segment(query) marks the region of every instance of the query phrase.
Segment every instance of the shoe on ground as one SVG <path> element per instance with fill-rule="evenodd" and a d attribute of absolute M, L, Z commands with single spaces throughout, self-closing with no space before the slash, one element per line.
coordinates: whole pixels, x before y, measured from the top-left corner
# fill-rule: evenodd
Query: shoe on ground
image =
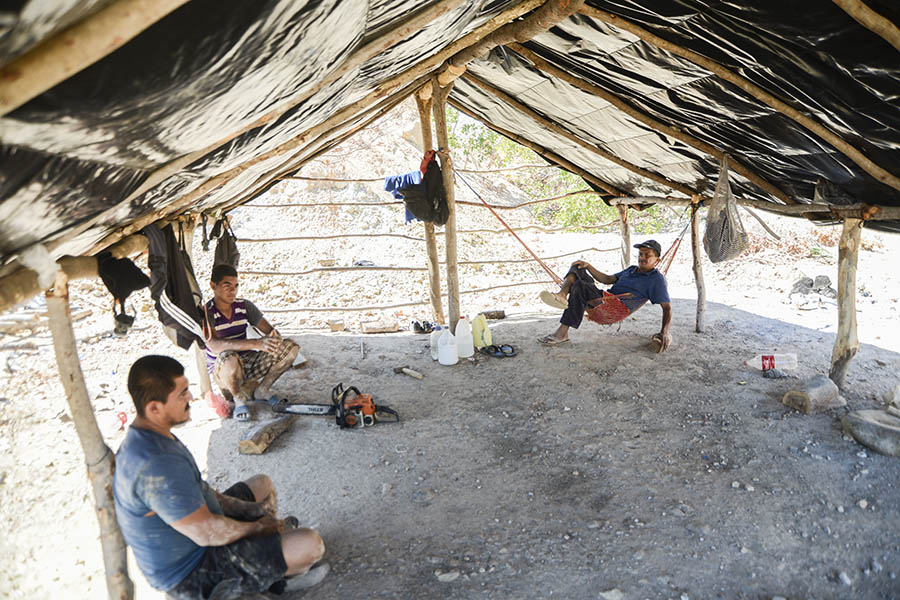
<path fill-rule="evenodd" d="M 330 571 L 330 565 L 326 562 L 322 562 L 310 569 L 307 573 L 286 579 L 286 585 L 284 589 L 284 593 L 299 591 L 309 589 L 321 583 Z"/>
<path fill-rule="evenodd" d="M 545 290 L 540 292 L 539 298 L 546 304 L 554 308 L 564 310 L 568 308 L 567 300 L 558 294 Z"/>

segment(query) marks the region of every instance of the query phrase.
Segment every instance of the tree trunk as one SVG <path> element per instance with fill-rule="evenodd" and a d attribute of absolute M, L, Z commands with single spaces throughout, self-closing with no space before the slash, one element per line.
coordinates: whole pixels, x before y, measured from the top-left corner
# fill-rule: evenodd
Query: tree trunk
<path fill-rule="evenodd" d="M 446 124 L 446 100 L 452 88 L 452 84 L 445 88 L 440 88 L 434 79 L 432 83 L 434 97 L 433 112 L 444 186 L 449 209 L 449 215 L 445 227 L 446 269 L 447 273 L 449 318 L 447 324 L 454 333 L 460 315 L 459 304 L 459 291 L 457 245 L 456 216 L 453 164 L 450 155 L 449 141 Z"/>
<path fill-rule="evenodd" d="M 630 224 L 628 220 L 627 206 L 617 205 L 617 209 L 620 216 L 622 239 L 622 269 L 625 269 L 631 265 L 630 257 L 631 251 L 631 235 Z"/>
<path fill-rule="evenodd" d="M 429 278 L 429 294 L 433 320 L 438 323 L 445 323 L 440 288 L 440 275 L 434 224 L 427 221 L 424 225 L 424 234 L 426 246 L 428 274 Z M 418 110 L 423 144 L 423 153 L 433 149 L 433 138 L 431 120 L 432 98 L 423 99 L 419 94 L 414 94 Z"/>
<path fill-rule="evenodd" d="M 829 376 L 839 388 L 843 388 L 849 364 L 859 347 L 857 332 L 856 307 L 856 275 L 859 246 L 863 221 L 859 219 L 844 219 L 839 248 L 838 279 L 838 329 L 832 355 L 832 364 Z"/>
<path fill-rule="evenodd" d="M 113 477 L 115 469 L 115 456 L 104 442 L 95 418 L 79 361 L 70 315 L 67 281 L 64 275 L 58 276 L 54 291 L 45 296 L 59 373 L 66 395 L 71 415 L 85 455 L 89 479 L 92 485 L 100 529 L 108 593 L 110 600 L 130 600 L 134 593 L 133 584 L 128 575 L 126 556 L 126 545 L 117 523 L 113 495 Z"/>
<path fill-rule="evenodd" d="M 701 237 L 699 229 L 699 205 L 695 204 L 692 207 L 691 233 L 693 266 L 693 270 L 697 292 L 696 318 L 695 329 L 696 333 L 702 333 L 705 328 L 705 318 L 706 304 L 705 287 L 701 261 L 702 257 L 701 252 Z"/>

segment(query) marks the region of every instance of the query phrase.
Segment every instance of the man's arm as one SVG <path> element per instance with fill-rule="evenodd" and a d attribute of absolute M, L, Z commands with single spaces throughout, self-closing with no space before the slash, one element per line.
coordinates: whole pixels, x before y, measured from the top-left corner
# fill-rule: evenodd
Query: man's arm
<path fill-rule="evenodd" d="M 662 326 L 659 334 L 661 342 L 661 347 L 660 352 L 664 352 L 669 346 L 672 340 L 669 331 L 672 318 L 671 302 L 664 302 L 659 304 L 662 308 Z"/>
<path fill-rule="evenodd" d="M 280 522 L 276 519 L 267 515 L 255 521 L 238 521 L 224 516 L 211 513 L 205 504 L 189 515 L 177 521 L 170 523 L 173 528 L 187 537 L 200 546 L 223 546 L 243 538 L 258 535 L 276 533 L 280 528 Z"/>
<path fill-rule="evenodd" d="M 227 350 L 244 351 L 249 350 L 273 353 L 278 350 L 278 343 L 269 337 L 256 339 L 238 339 L 232 340 L 219 338 L 215 336 L 215 331 L 211 321 L 207 310 L 204 310 L 205 318 L 202 324 L 202 328 L 206 345 L 212 353 L 219 354 Z M 266 323 L 271 331 L 271 326 Z"/>
<path fill-rule="evenodd" d="M 615 283 L 618 279 L 613 275 L 609 275 L 601 272 L 587 262 L 582 260 L 579 260 L 572 263 L 572 267 L 582 268 L 586 269 L 595 280 L 603 284 L 609 285 Z"/>

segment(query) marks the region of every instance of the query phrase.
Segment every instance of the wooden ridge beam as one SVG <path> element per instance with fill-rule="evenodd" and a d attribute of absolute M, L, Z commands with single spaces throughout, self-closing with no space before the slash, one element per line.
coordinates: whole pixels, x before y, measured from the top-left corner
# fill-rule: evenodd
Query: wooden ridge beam
<path fill-rule="evenodd" d="M 586 15 L 631 33 L 646 42 L 692 62 L 702 67 L 722 79 L 734 85 L 757 100 L 799 124 L 825 141 L 878 181 L 900 191 L 900 178 L 883 168 L 867 157 L 864 153 L 847 142 L 838 135 L 817 121 L 743 77 L 712 60 L 652 33 L 615 14 L 585 5 L 581 12 Z"/>
<path fill-rule="evenodd" d="M 595 154 L 632 172 L 684 194 L 688 197 L 700 193 L 684 185 L 670 180 L 663 176 L 633 164 L 603 149 L 580 138 L 561 126 L 533 110 L 504 92 L 466 72 L 462 78 L 484 91 L 495 96 L 545 128 Z"/>
<path fill-rule="evenodd" d="M 0 69 L 0 116 L 7 114 L 116 50 L 171 12 L 184 4 L 188 0 L 117 0 L 46 40 Z"/>
<path fill-rule="evenodd" d="M 519 43 L 512 43 L 507 46 L 528 60 L 539 70 L 604 100 L 631 117 L 654 130 L 684 143 L 721 161 L 725 153 L 712 145 L 668 125 L 635 108 L 619 97 L 603 88 L 588 82 L 554 65 Z M 764 191 L 786 204 L 795 204 L 796 202 L 780 189 L 766 180 L 731 156 L 730 165 L 733 170 Z"/>
<path fill-rule="evenodd" d="M 860 0 L 833 0 L 833 2 L 859 23 L 884 39 L 898 50 L 900 50 L 900 29 L 890 20 L 874 10 L 866 4 Z"/>

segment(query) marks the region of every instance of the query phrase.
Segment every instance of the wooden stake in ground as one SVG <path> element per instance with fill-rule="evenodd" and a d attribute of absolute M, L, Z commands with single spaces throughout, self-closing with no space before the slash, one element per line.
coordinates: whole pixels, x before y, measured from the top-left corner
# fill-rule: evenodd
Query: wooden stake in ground
<path fill-rule="evenodd" d="M 631 250 L 631 234 L 630 225 L 628 218 L 627 206 L 621 205 L 616 206 L 620 216 L 622 240 L 622 254 L 621 258 L 622 264 L 622 269 L 628 268 L 631 264 L 630 258 Z"/>
<path fill-rule="evenodd" d="M 692 207 L 691 232 L 693 266 L 693 270 L 697 292 L 696 316 L 695 331 L 701 334 L 705 328 L 705 316 L 706 306 L 705 289 L 701 259 L 701 238 L 699 230 L 699 205 L 695 203 Z"/>
<path fill-rule="evenodd" d="M 432 81 L 434 100 L 433 111 L 439 154 L 446 197 L 449 209 L 449 214 L 445 229 L 446 268 L 447 275 L 449 318 L 447 323 L 453 333 L 460 315 L 457 246 L 456 215 L 454 181 L 453 164 L 450 155 L 449 140 L 446 123 L 446 112 L 447 98 L 452 88 L 452 83 L 445 88 L 440 88 L 436 79 Z"/>
<path fill-rule="evenodd" d="M 863 220 L 848 218 L 844 219 L 841 238 L 839 244 L 838 283 L 838 328 L 832 355 L 832 364 L 829 376 L 839 388 L 843 388 L 849 364 L 859 347 L 857 332 L 856 307 L 856 277 L 859 247 Z"/>
<path fill-rule="evenodd" d="M 429 294 L 432 310 L 433 321 L 440 323 L 445 323 L 441 298 L 440 279 L 434 223 L 426 222 L 424 226 L 424 235 L 425 239 L 429 280 Z M 421 93 L 414 94 L 418 110 L 423 143 L 423 153 L 433 149 L 433 139 L 431 121 L 432 97 L 430 93 L 427 97 Z M 430 92 L 431 82 L 426 86 Z"/>
<path fill-rule="evenodd" d="M 79 360 L 71 321 L 67 282 L 65 275 L 60 271 L 53 292 L 46 295 L 46 303 L 59 373 L 66 395 L 72 419 L 85 455 L 89 479 L 92 485 L 100 531 L 108 593 L 111 600 L 130 600 L 134 593 L 133 584 L 128 575 L 126 556 L 126 545 L 117 522 L 113 493 L 113 477 L 115 469 L 115 457 L 104 441 L 98 427 L 90 401 Z"/>

